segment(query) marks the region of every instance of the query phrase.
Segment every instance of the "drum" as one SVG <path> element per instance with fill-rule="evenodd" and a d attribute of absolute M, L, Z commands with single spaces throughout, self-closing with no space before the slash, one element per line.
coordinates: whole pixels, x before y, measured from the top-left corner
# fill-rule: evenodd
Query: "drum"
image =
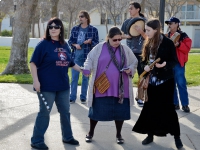
<path fill-rule="evenodd" d="M 169 38 L 174 42 L 174 44 L 179 41 L 180 37 L 180 33 L 176 32 Z M 168 32 L 167 34 L 164 35 L 168 37 Z"/>
<path fill-rule="evenodd" d="M 126 27 L 127 29 L 127 33 L 132 37 L 139 36 L 140 34 L 140 32 L 139 34 L 135 28 L 136 26 L 140 26 L 142 29 L 143 30 L 145 31 L 145 20 L 142 18 L 137 17 L 132 19 L 128 22 L 128 23 Z"/>

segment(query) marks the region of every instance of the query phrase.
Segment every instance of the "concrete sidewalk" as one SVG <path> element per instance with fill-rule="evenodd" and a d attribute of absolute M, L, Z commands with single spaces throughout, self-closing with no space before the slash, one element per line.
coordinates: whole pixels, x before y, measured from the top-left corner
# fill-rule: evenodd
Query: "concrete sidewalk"
<path fill-rule="evenodd" d="M 124 123 L 122 131 L 122 135 L 126 142 L 122 145 L 116 144 L 115 135 L 116 131 L 114 122 L 99 122 L 96 127 L 92 143 L 85 143 L 85 136 L 89 129 L 88 109 L 86 105 L 80 103 L 80 99 L 76 101 L 76 103 L 71 105 L 71 120 L 74 137 L 80 142 L 80 146 L 73 146 L 62 143 L 59 115 L 55 106 L 51 113 L 51 118 L 49 127 L 45 135 L 45 142 L 51 150 L 171 150 L 176 149 L 173 137 L 169 135 L 166 137 L 155 137 L 154 142 L 145 147 L 140 142 L 147 136 L 131 132 L 132 128 L 140 114 L 141 108 L 136 105 L 131 108 L 132 119 Z M 36 95 L 32 89 L 32 85 L 22 84 L 14 84 L 0 83 L 0 150 L 31 150 L 30 143 L 30 137 L 31 137 L 35 120 L 38 110 L 38 100 Z M 177 111 L 179 118 L 181 130 L 181 137 L 185 150 L 200 150 L 200 86 L 196 87 L 192 87 L 188 88 L 190 103 L 191 113 L 185 113 L 181 110 Z M 134 87 L 134 93 L 136 90 Z"/>

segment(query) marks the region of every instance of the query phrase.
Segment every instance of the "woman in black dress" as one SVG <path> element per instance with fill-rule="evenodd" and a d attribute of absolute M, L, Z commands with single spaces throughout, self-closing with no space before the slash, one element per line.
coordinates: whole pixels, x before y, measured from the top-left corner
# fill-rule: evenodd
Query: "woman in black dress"
<path fill-rule="evenodd" d="M 174 82 L 173 67 L 177 62 L 177 58 L 174 43 L 160 32 L 161 26 L 159 20 L 154 19 L 147 22 L 145 27 L 148 38 L 144 46 L 142 54 L 142 60 L 141 64 L 143 69 L 148 72 L 151 71 L 150 80 L 147 91 L 148 101 L 144 103 L 144 106 L 138 119 L 134 127 L 133 126 L 133 131 L 143 134 L 149 134 L 142 142 L 143 146 L 150 143 L 153 142 L 153 135 L 160 136 L 165 136 L 169 133 L 174 136 L 176 146 L 178 149 L 183 147 L 180 137 L 180 128 L 177 114 L 174 108 L 173 100 L 174 88 Z M 148 65 L 158 58 L 161 59 L 159 63 L 156 63 L 153 69 L 151 70 Z"/>

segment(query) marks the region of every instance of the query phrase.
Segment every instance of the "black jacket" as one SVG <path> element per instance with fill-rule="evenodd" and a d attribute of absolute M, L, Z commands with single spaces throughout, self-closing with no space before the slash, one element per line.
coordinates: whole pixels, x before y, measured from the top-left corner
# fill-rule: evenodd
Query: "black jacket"
<path fill-rule="evenodd" d="M 178 63 L 178 61 L 176 53 L 176 49 L 174 44 L 173 41 L 168 38 L 163 34 L 163 38 L 162 42 L 159 47 L 157 55 L 155 59 L 159 58 L 161 59 L 159 63 L 161 64 L 162 63 L 165 61 L 166 61 L 166 66 L 162 68 L 158 68 L 154 66 L 153 70 L 150 72 L 155 75 L 156 75 L 158 79 L 169 79 L 174 77 L 173 71 L 173 67 Z M 147 60 L 141 62 L 142 69 L 144 69 L 145 65 L 147 65 Z"/>

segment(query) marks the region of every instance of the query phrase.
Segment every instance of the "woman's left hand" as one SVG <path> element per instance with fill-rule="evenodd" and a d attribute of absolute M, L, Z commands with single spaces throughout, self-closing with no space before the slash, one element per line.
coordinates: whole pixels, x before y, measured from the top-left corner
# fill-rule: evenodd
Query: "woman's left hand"
<path fill-rule="evenodd" d="M 129 69 L 123 71 L 127 74 L 130 74 L 131 72 L 131 70 Z"/>
<path fill-rule="evenodd" d="M 82 74 L 86 77 L 87 77 L 91 76 L 89 74 L 85 75 L 87 74 Z"/>
<path fill-rule="evenodd" d="M 162 64 L 157 63 L 154 65 L 158 68 L 161 68 L 165 66 L 166 66 L 166 62 L 165 60 Z"/>

